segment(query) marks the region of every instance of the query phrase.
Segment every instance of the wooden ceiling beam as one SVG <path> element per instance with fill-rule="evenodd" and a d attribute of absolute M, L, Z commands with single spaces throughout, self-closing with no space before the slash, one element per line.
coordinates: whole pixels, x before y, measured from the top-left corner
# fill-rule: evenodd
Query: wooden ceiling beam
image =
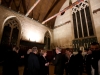
<path fill-rule="evenodd" d="M 21 0 L 20 1 L 17 7 L 17 4 L 16 6 L 15 0 L 13 0 L 14 4 L 16 8 L 16 11 L 19 11 L 20 6 L 21 2 Z"/>
<path fill-rule="evenodd" d="M 83 0 L 79 0 L 77 1 L 71 5 L 67 6 L 67 7 L 60 11 L 56 14 L 47 19 L 42 22 L 42 24 L 44 24 L 50 20 L 58 16 L 58 15 L 62 15 L 60 14 L 71 8 L 75 5 L 82 1 L 85 1 Z"/>
<path fill-rule="evenodd" d="M 25 16 L 28 16 L 30 13 L 40 1 L 41 0 L 36 1 L 36 2 L 28 11 Z"/>
<path fill-rule="evenodd" d="M 13 0 L 10 0 L 9 3 L 9 7 L 11 7 Z"/>
<path fill-rule="evenodd" d="M 24 8 L 24 13 L 28 12 L 27 11 L 26 7 L 25 0 L 22 0 L 23 10 Z"/>
<path fill-rule="evenodd" d="M 4 0 L 1 0 L 1 4 L 5 4 L 8 8 L 12 0 L 8 1 Z"/>
<path fill-rule="evenodd" d="M 0 5 L 2 1 L 3 0 L 0 0 Z"/>
<path fill-rule="evenodd" d="M 43 21 L 47 18 L 50 13 L 51 11 L 52 13 L 53 8 L 57 5 L 60 0 L 56 0 L 55 3 L 54 3 L 46 14 L 43 20 Z"/>
<path fill-rule="evenodd" d="M 20 5 L 21 7 L 22 0 L 20 0 L 19 5 L 17 7 L 17 11 L 21 10 L 20 9 Z"/>

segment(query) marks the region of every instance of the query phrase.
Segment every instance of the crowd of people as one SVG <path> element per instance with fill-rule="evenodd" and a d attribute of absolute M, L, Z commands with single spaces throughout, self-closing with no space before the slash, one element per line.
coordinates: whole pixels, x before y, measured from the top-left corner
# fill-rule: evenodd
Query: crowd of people
<path fill-rule="evenodd" d="M 24 64 L 24 68 L 23 75 L 49 75 L 49 67 L 50 63 L 52 63 L 54 66 L 54 75 L 64 75 L 64 71 L 66 75 L 82 75 L 85 69 L 86 74 L 89 75 L 100 75 L 100 48 L 99 43 L 95 42 L 93 42 L 88 49 L 84 50 L 87 52 L 86 55 L 83 56 L 82 54 L 82 50 L 78 51 L 78 54 L 73 54 L 73 49 L 67 48 L 66 49 L 64 54 L 62 53 L 62 49 L 60 47 L 56 47 L 55 52 L 56 53 L 54 57 L 51 62 L 49 62 L 48 61 L 47 56 L 46 58 L 47 54 L 47 51 L 45 50 L 41 50 L 39 53 L 37 47 L 33 47 L 32 49 L 27 50 L 26 54 L 23 56 L 19 56 L 18 54 L 19 48 L 15 46 L 13 47 L 11 51 L 7 52 L 6 57 L 3 63 L 3 75 L 19 75 L 18 68 L 18 62 L 20 58 L 24 58 L 25 60 Z"/>

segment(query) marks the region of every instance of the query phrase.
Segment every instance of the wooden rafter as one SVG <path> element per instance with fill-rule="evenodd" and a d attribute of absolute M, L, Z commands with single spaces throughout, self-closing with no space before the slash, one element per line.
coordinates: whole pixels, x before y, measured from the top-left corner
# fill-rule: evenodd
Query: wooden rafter
<path fill-rule="evenodd" d="M 13 0 L 10 0 L 9 5 L 10 8 L 13 2 Z"/>
<path fill-rule="evenodd" d="M 2 0 L 0 0 L 0 5 L 2 2 Z"/>
<path fill-rule="evenodd" d="M 1 4 L 5 3 L 7 6 L 8 7 L 10 3 L 12 0 L 11 0 L 7 2 L 6 0 L 2 0 L 1 3 Z"/>
<path fill-rule="evenodd" d="M 31 0 L 28 0 L 27 4 L 26 5 L 26 6 L 27 11 Z"/>
<path fill-rule="evenodd" d="M 25 0 L 22 0 L 23 10 L 24 8 L 24 13 L 28 12 L 27 11 L 26 4 L 25 5 Z"/>
<path fill-rule="evenodd" d="M 15 0 L 13 0 L 15 6 L 17 11 L 19 11 L 20 5 L 21 4 L 21 0 L 20 1 L 17 7 L 17 4 L 16 6 Z"/>
<path fill-rule="evenodd" d="M 50 20 L 58 16 L 58 15 L 62 15 L 60 14 L 71 8 L 75 5 L 82 1 L 85 1 L 83 0 L 79 0 L 77 1 L 71 5 L 68 6 L 56 14 L 47 19 L 42 22 L 42 24 L 44 24 Z"/>
<path fill-rule="evenodd" d="M 18 12 L 19 11 L 22 3 L 22 0 L 20 0 L 18 8 Z"/>
<path fill-rule="evenodd" d="M 47 13 L 46 14 L 43 20 L 45 20 L 50 13 L 57 4 L 59 1 L 60 0 L 57 0 L 51 7 Z"/>
<path fill-rule="evenodd" d="M 29 9 L 25 16 L 28 16 L 29 14 L 35 7 L 41 0 L 37 0 L 35 4 Z"/>

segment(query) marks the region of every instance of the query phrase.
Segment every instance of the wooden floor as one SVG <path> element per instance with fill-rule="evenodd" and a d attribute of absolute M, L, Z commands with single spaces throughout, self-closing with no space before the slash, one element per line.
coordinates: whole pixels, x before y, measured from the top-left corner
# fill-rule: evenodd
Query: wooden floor
<path fill-rule="evenodd" d="M 54 75 L 54 67 L 55 66 L 51 65 L 49 67 L 49 75 Z M 19 75 L 23 75 L 23 72 L 24 68 L 25 67 L 21 66 L 19 68 Z M 0 75 L 2 75 L 2 66 L 0 66 Z M 85 73 L 82 75 L 87 75 Z M 65 75 L 65 74 L 64 73 L 64 75 Z"/>

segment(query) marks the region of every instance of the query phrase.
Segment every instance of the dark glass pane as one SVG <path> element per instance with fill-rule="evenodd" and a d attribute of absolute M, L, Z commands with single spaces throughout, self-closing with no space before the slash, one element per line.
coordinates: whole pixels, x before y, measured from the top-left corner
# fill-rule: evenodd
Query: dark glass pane
<path fill-rule="evenodd" d="M 81 10 L 82 23 L 83 27 L 84 37 L 87 37 L 88 36 L 87 31 L 86 22 L 85 18 L 84 9 Z"/>
<path fill-rule="evenodd" d="M 89 9 L 89 7 L 87 7 L 85 8 L 87 20 L 89 32 L 89 35 L 92 36 L 94 35 L 92 23 L 91 17 Z"/>
<path fill-rule="evenodd" d="M 11 44 L 12 44 L 16 45 L 17 43 L 19 31 L 17 28 L 14 28 L 12 34 L 11 40 Z"/>
<path fill-rule="evenodd" d="M 76 21 L 75 13 L 71 14 L 73 15 L 73 21 L 74 33 L 74 37 L 77 38 L 78 38 L 77 30 Z"/>
<path fill-rule="evenodd" d="M 5 26 L 3 32 L 1 42 L 3 44 L 9 44 L 10 40 L 10 38 L 9 40 L 10 36 L 11 28 L 9 26 Z"/>
<path fill-rule="evenodd" d="M 78 10 L 76 14 L 77 16 L 77 22 L 79 34 L 79 37 L 82 37 L 82 31 L 81 24 L 79 11 Z"/>
<path fill-rule="evenodd" d="M 44 43 L 46 48 L 49 49 L 50 49 L 50 38 L 45 36 L 44 39 Z"/>
<path fill-rule="evenodd" d="M 44 39 L 44 43 L 46 46 L 47 42 L 47 37 L 45 35 Z"/>
<path fill-rule="evenodd" d="M 50 38 L 48 38 L 48 49 L 50 49 Z"/>

